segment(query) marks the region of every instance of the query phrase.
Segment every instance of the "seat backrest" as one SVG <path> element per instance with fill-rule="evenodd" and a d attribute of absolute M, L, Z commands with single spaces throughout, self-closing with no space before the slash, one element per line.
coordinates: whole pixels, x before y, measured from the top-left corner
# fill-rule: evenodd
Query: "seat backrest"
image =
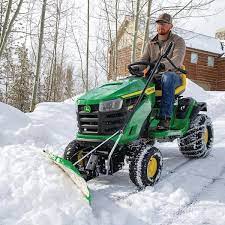
<path fill-rule="evenodd" d="M 179 95 L 183 93 L 185 91 L 187 83 L 186 80 L 186 74 L 180 74 L 181 80 L 182 80 L 182 84 L 178 87 L 175 89 L 175 93 L 173 94 L 178 95 Z M 162 96 L 162 90 L 156 90 L 155 95 L 156 93 L 157 98 L 158 97 Z M 182 69 L 185 70 L 185 66 L 182 66 Z"/>

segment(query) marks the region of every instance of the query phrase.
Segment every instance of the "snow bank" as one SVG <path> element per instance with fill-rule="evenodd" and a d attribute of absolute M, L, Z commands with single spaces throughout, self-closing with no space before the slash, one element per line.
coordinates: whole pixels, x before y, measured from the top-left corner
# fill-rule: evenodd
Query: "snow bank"
<path fill-rule="evenodd" d="M 191 97 L 200 102 L 206 102 L 208 111 L 207 114 L 211 117 L 212 121 L 215 121 L 219 119 L 220 117 L 225 118 L 224 111 L 225 113 L 225 92 L 219 91 L 218 92 L 214 91 L 206 91 L 202 88 L 193 82 L 191 80 L 187 79 L 187 87 L 185 91 L 182 95 L 185 97 Z"/>
<path fill-rule="evenodd" d="M 89 225 L 126 225 L 168 224 L 166 220 L 175 215 L 176 211 L 188 203 L 191 197 L 200 191 L 201 187 L 208 184 L 208 178 L 213 179 L 218 174 L 224 163 L 224 156 L 225 139 L 224 135 L 225 121 L 224 115 L 225 109 L 225 92 L 207 92 L 188 79 L 188 86 L 183 96 L 192 97 L 199 101 L 207 101 L 209 114 L 214 122 L 216 151 L 210 157 L 201 160 L 201 167 L 198 160 L 182 171 L 167 181 L 159 183 L 156 188 L 148 188 L 144 191 L 131 196 L 124 201 L 114 202 L 113 196 L 122 196 L 123 192 L 134 190 L 134 186 L 130 183 L 127 169 L 120 172 L 111 177 L 100 177 L 89 182 L 90 187 L 94 197 L 92 210 L 70 179 L 58 167 L 43 156 L 41 148 L 45 147 L 61 155 L 65 145 L 74 138 L 76 131 L 76 117 L 74 101 L 70 99 L 61 103 L 44 103 L 38 104 L 34 112 L 25 114 L 10 106 L 0 103 L 0 197 L 0 225 L 7 225 Z M 175 166 L 180 164 L 184 159 L 175 147 L 170 148 L 166 142 L 165 147 L 161 149 L 164 156 L 164 169 L 165 173 L 172 171 Z M 195 214 L 192 219 L 192 225 L 196 222 L 199 216 Z M 189 221 L 187 216 L 184 221 Z"/>
<path fill-rule="evenodd" d="M 198 101 L 206 101 L 211 96 L 210 93 L 210 92 L 205 91 L 205 90 L 189 79 L 187 79 L 187 86 L 184 93 L 182 95 L 185 97 L 191 97 Z"/>
<path fill-rule="evenodd" d="M 60 143 L 68 144 L 67 143 L 75 138 L 75 134 L 77 129 L 76 120 L 75 104 L 74 101 L 69 101 L 57 103 L 53 102 L 46 102 L 38 104 L 35 109 L 33 113 L 28 113 L 27 115 L 32 121 L 32 127 L 27 127 L 27 131 L 23 131 L 31 134 L 33 130 L 34 139 L 40 144 L 42 139 L 42 144 L 52 145 Z M 39 131 L 44 131 L 42 132 Z"/>
<path fill-rule="evenodd" d="M 57 103 L 53 102 L 47 102 L 38 104 L 35 109 L 33 113 L 24 113 L 10 106 L 0 102 L 0 128 L 1 126 L 0 135 L 0 146 L 11 144 L 24 144 L 35 145 L 40 147 L 44 147 L 48 145 L 66 144 L 73 139 L 74 139 L 76 131 L 76 124 L 75 99 L 69 99 L 64 102 Z"/>
<path fill-rule="evenodd" d="M 61 172 L 61 169 L 50 161 L 41 153 L 40 149 L 24 145 L 15 145 L 11 146 L 7 146 L 0 149 L 0 157 L 1 161 L 0 166 L 0 225 L 53 225 L 74 224 L 78 225 L 89 224 L 96 224 L 89 205 L 82 195 L 69 178 L 68 176 Z"/>
<path fill-rule="evenodd" d="M 8 105 L 1 102 L 0 103 L 0 146 L 3 145 L 5 145 L 13 142 L 13 138 L 12 135 L 19 130 L 19 129 L 24 128 L 30 124 L 31 123 L 31 119 L 25 114 L 19 110 L 13 107 Z"/>
<path fill-rule="evenodd" d="M 6 104 L 0 103 L 0 127 L 1 125 L 0 135 L 0 225 L 55 225 L 74 224 L 79 225 L 96 224 L 91 208 L 81 193 L 67 175 L 64 174 L 61 169 L 44 156 L 42 152 L 42 148 L 47 146 L 50 150 L 54 150 L 58 154 L 62 154 L 63 152 L 61 147 L 73 139 L 76 132 L 76 118 L 74 100 L 71 99 L 61 103 L 42 103 L 37 105 L 33 113 L 24 113 Z"/>

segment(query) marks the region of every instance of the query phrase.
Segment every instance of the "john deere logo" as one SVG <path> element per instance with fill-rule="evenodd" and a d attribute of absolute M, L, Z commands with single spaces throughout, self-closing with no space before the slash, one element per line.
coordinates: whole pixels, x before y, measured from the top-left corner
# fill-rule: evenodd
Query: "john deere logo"
<path fill-rule="evenodd" d="M 91 111 L 91 107 L 89 105 L 85 105 L 84 107 L 84 111 L 88 113 L 92 112 Z"/>

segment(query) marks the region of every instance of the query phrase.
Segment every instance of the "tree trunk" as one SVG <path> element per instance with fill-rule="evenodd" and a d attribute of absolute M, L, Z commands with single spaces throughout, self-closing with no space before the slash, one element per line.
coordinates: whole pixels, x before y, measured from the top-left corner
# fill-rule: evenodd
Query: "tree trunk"
<path fill-rule="evenodd" d="M 64 59 L 65 44 L 66 42 L 66 37 L 68 24 L 67 17 L 66 18 L 65 30 L 64 34 L 62 46 L 61 56 L 60 69 L 60 75 L 64 74 L 63 73 Z M 60 97 L 63 102 L 65 99 L 65 94 L 64 96 L 65 91 L 65 87 L 63 83 L 62 87 L 59 88 L 62 89 L 61 94 L 62 92 L 62 96 Z M 62 79 L 64 80 L 62 82 L 61 80 L 61 85 L 66 79 L 66 74 L 65 74 Z"/>
<path fill-rule="evenodd" d="M 135 21 L 133 35 L 132 50 L 131 62 L 135 62 L 136 60 L 136 46 L 138 29 L 139 15 L 140 0 L 137 0 L 136 2 L 136 6 Z"/>
<path fill-rule="evenodd" d="M 88 87 L 89 87 L 88 83 L 89 73 L 88 75 L 89 67 L 89 23 L 90 17 L 89 12 L 90 14 L 89 10 L 90 4 L 90 0 L 88 0 L 87 15 L 87 43 L 86 58 L 86 88 L 85 86 L 86 91 L 88 91 Z"/>
<path fill-rule="evenodd" d="M 106 3 L 106 0 L 102 0 L 104 1 L 104 5 L 105 9 L 107 22 L 108 30 L 108 35 L 109 43 L 110 43 L 108 47 L 107 59 L 107 63 L 106 64 L 108 69 L 107 70 L 108 75 L 110 72 L 111 78 L 112 78 L 114 74 L 114 63 L 112 59 L 113 59 L 113 55 L 114 55 L 113 51 L 114 47 L 113 49 L 112 33 L 110 22 L 109 13 L 108 7 Z M 110 69 L 110 65 L 108 64 L 112 63 L 111 68 L 113 69 Z M 111 49 L 111 53 L 109 53 L 109 49 Z"/>
<path fill-rule="evenodd" d="M 152 2 L 152 0 L 148 0 L 147 12 L 145 26 L 144 38 L 142 46 L 142 50 L 141 52 L 143 55 L 144 50 L 149 38 L 149 33 L 150 17 Z"/>
<path fill-rule="evenodd" d="M 2 30 L 0 37 L 1 42 L 1 44 L 5 35 L 6 30 L 9 23 L 9 17 L 11 12 L 12 4 L 12 0 L 9 0 L 8 3 L 7 7 L 6 14 Z"/>
<path fill-rule="evenodd" d="M 117 66 L 118 62 L 118 38 L 117 40 L 118 36 L 118 0 L 116 0 L 115 11 L 115 31 L 116 29 L 115 34 L 115 43 L 114 58 L 114 71 L 113 80 L 115 80 L 118 74 L 118 64 Z"/>
<path fill-rule="evenodd" d="M 42 48 L 44 33 L 45 14 L 46 10 L 46 6 L 47 0 L 43 0 L 42 10 L 41 19 L 40 35 L 39 40 L 38 52 L 37 61 L 35 77 L 34 86 L 32 96 L 32 100 L 31 104 L 30 111 L 33 111 L 35 107 L 36 104 L 37 90 L 38 83 L 40 71 L 41 58 L 42 52 Z"/>
<path fill-rule="evenodd" d="M 0 39 L 0 58 L 1 58 L 9 35 L 11 31 L 13 24 L 16 19 L 18 15 L 23 2 L 23 0 L 20 0 L 15 12 L 11 20 L 9 21 L 10 12 L 12 7 L 12 0 L 9 0 L 8 6 L 6 14 L 5 21 L 3 26 L 3 30 Z"/>
<path fill-rule="evenodd" d="M 51 88 L 52 100 L 55 101 L 56 101 L 56 92 L 57 86 L 56 88 L 57 83 L 56 85 L 57 73 L 57 54 L 58 38 L 58 27 L 59 29 L 58 24 L 59 26 L 58 21 L 59 23 L 58 18 L 58 14 L 57 12 L 56 23 L 55 39 L 54 42 L 54 60 L 52 76 L 52 81 Z"/>

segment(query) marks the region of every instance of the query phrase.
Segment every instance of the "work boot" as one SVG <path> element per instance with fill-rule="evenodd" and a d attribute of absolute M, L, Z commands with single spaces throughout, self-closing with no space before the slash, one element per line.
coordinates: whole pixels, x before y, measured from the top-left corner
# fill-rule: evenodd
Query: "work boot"
<path fill-rule="evenodd" d="M 158 130 L 168 130 L 170 127 L 170 118 L 165 118 L 167 119 L 161 119 L 158 124 L 157 127 Z"/>

